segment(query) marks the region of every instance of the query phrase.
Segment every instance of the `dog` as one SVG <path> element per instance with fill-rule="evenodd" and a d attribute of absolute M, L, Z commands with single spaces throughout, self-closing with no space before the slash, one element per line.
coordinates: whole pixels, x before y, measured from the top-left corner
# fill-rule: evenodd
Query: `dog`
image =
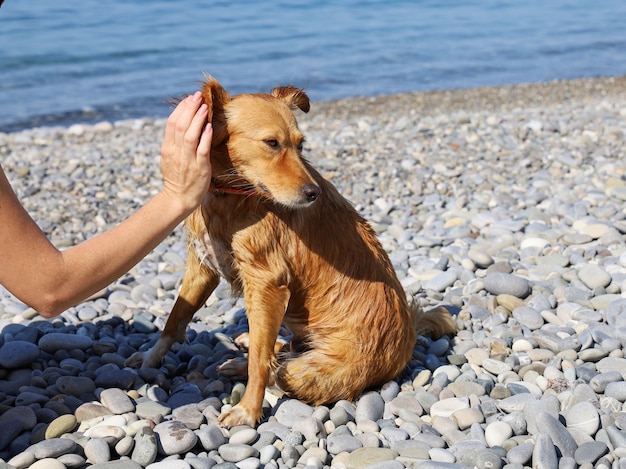
<path fill-rule="evenodd" d="M 265 388 L 272 378 L 287 395 L 314 405 L 330 403 L 343 399 L 354 400 L 367 389 L 394 379 L 405 367 L 411 358 L 417 335 L 427 333 L 438 337 L 456 331 L 455 321 L 443 306 L 423 313 L 409 302 L 389 259 L 372 229 L 353 207 L 302 155 L 304 139 L 293 112 L 296 108 L 308 113 L 311 104 L 305 92 L 292 86 L 276 87 L 268 94 L 241 94 L 232 97 L 214 78 L 207 76 L 201 92 L 214 128 L 211 154 L 214 182 L 203 203 L 184 221 L 189 247 L 181 289 L 162 334 L 151 351 L 131 357 L 131 363 L 157 368 L 171 345 L 185 340 L 187 324 L 223 278 L 244 298 L 249 325 L 247 372 L 248 383 L 241 401 L 220 416 L 220 423 L 227 427 L 242 425 L 254 426 L 260 421 Z M 277 337 L 283 323 L 292 335 L 290 345 L 277 353 Z M 236 375 L 247 367 L 235 361 L 221 365 L 220 372 Z"/>

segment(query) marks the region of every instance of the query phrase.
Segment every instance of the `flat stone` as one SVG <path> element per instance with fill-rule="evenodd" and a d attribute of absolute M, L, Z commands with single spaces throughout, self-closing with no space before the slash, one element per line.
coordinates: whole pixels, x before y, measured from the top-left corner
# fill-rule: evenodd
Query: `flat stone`
<path fill-rule="evenodd" d="M 348 452 L 350 453 L 363 446 L 359 439 L 351 435 L 343 434 L 341 435 L 333 436 L 329 436 L 327 443 L 327 449 L 330 454 L 336 455 L 343 452 Z"/>
<path fill-rule="evenodd" d="M 78 397 L 83 394 L 93 393 L 96 388 L 94 381 L 88 377 L 78 376 L 61 376 L 56 380 L 55 384 L 61 393 L 73 395 Z"/>
<path fill-rule="evenodd" d="M 52 440 L 50 439 L 60 438 L 63 434 L 72 432 L 76 427 L 78 423 L 76 417 L 71 414 L 66 414 L 58 417 L 49 424 L 46 430 L 45 435 L 46 440 Z"/>
<path fill-rule="evenodd" d="M 367 466 L 393 460 L 400 455 L 395 451 L 388 448 L 373 448 L 365 447 L 357 449 L 350 454 L 347 459 L 347 467 L 358 469 L 363 469 Z"/>
<path fill-rule="evenodd" d="M 84 403 L 77 408 L 75 414 L 76 420 L 79 422 L 87 421 L 97 417 L 100 417 L 112 415 L 112 412 L 106 407 L 97 403 Z"/>
<path fill-rule="evenodd" d="M 541 433 L 536 436 L 536 441 L 532 456 L 532 467 L 538 469 L 553 469 L 558 467 L 558 464 L 556 448 L 549 435 L 545 433 Z"/>
<path fill-rule="evenodd" d="M 583 401 L 576 404 L 566 411 L 566 425 L 568 429 L 575 428 L 591 436 L 595 435 L 600 425 L 600 416 L 596 407 L 591 403 L 587 401 Z"/>
<path fill-rule="evenodd" d="M 6 422 L 10 421 L 14 424 L 19 421 L 19 427 L 21 431 L 28 430 L 32 430 L 37 424 L 38 420 L 37 415 L 31 407 L 22 406 L 18 406 L 7 409 L 0 417 L 0 426 L 4 425 Z"/>
<path fill-rule="evenodd" d="M 56 333 L 47 333 L 40 338 L 38 345 L 40 349 L 48 353 L 53 354 L 60 350 L 69 350 L 76 349 L 85 350 L 89 348 L 93 345 L 93 340 L 89 337 L 81 335 L 72 334 Z"/>
<path fill-rule="evenodd" d="M 31 465 L 30 465 L 29 469 L 66 469 L 66 466 L 58 460 L 50 458 L 45 458 L 35 462 Z"/>
<path fill-rule="evenodd" d="M 33 362 L 39 358 L 40 354 L 40 349 L 37 345 L 30 342 L 17 340 L 4 343 L 0 349 L 0 367 L 7 369 L 12 369 L 25 367 L 29 367 Z"/>
<path fill-rule="evenodd" d="M 211 451 L 217 449 L 228 442 L 228 439 L 224 435 L 220 427 L 216 425 L 207 425 L 196 431 L 196 435 L 197 435 L 203 448 L 207 451 Z"/>
<path fill-rule="evenodd" d="M 219 447 L 218 451 L 220 455 L 225 461 L 237 463 L 251 457 L 258 457 L 259 453 L 257 449 L 252 446 L 248 445 L 238 444 L 231 444 L 227 443 Z"/>
<path fill-rule="evenodd" d="M 432 417 L 449 417 L 453 415 L 456 411 L 469 408 L 469 401 L 465 398 L 447 398 L 436 402 L 431 406 L 430 411 Z"/>
<path fill-rule="evenodd" d="M 539 430 L 550 436 L 551 439 L 554 444 L 560 451 L 561 455 L 569 457 L 573 457 L 577 446 L 575 441 L 564 426 L 555 418 L 546 412 L 539 412 L 536 418 L 536 424 Z"/>
<path fill-rule="evenodd" d="M 585 264 L 578 272 L 579 279 L 590 289 L 601 288 L 607 287 L 611 282 L 611 275 L 602 268 L 594 264 Z"/>
<path fill-rule="evenodd" d="M 85 454 L 87 461 L 93 464 L 108 462 L 111 458 L 111 453 L 109 445 L 106 440 L 99 438 L 90 438 L 86 443 L 84 447 Z"/>
<path fill-rule="evenodd" d="M 381 394 L 374 392 L 369 392 L 360 397 L 357 403 L 355 414 L 355 419 L 357 423 L 362 420 L 376 421 L 383 417 L 383 415 L 385 404 Z"/>
<path fill-rule="evenodd" d="M 433 290 L 439 292 L 445 291 L 448 287 L 452 286 L 457 279 L 457 275 L 456 272 L 449 270 L 451 271 L 446 271 L 439 274 L 423 284 L 424 290 Z"/>
<path fill-rule="evenodd" d="M 584 443 L 578 447 L 574 454 L 574 458 L 577 464 L 581 465 L 586 464 L 594 464 L 604 455 L 608 454 L 609 450 L 608 446 L 605 442 L 599 441 L 592 441 L 590 442 Z"/>
<path fill-rule="evenodd" d="M 32 446 L 29 450 L 32 451 L 37 459 L 56 458 L 61 455 L 74 452 L 76 446 L 76 442 L 67 438 L 55 438 L 42 441 Z"/>
<path fill-rule="evenodd" d="M 540 329 L 544 324 L 544 320 L 540 313 L 534 309 L 526 306 L 520 306 L 522 307 L 515 308 L 512 312 L 513 317 L 517 320 L 519 324 L 526 327 L 531 330 Z"/>
<path fill-rule="evenodd" d="M 607 384 L 604 390 L 605 397 L 610 397 L 614 398 L 622 403 L 626 401 L 626 381 L 619 381 L 617 382 L 611 382 Z"/>
<path fill-rule="evenodd" d="M 505 441 L 510 438 L 513 433 L 511 426 L 507 423 L 503 421 L 496 421 L 487 425 L 485 432 L 485 440 L 489 447 L 498 446 L 502 446 Z"/>
<path fill-rule="evenodd" d="M 134 447 L 132 451 L 131 458 L 133 461 L 139 464 L 143 467 L 149 466 L 151 464 L 156 460 L 158 453 L 158 444 L 153 430 L 149 427 L 142 427 L 137 433 L 134 438 Z"/>
<path fill-rule="evenodd" d="M 424 411 L 420 403 L 415 396 L 409 395 L 399 395 L 390 402 L 388 406 L 388 410 L 393 414 L 397 416 L 401 410 L 408 410 L 412 412 L 416 415 L 421 416 Z"/>
<path fill-rule="evenodd" d="M 181 422 L 175 420 L 160 423 L 154 427 L 154 433 L 158 435 L 159 451 L 166 455 L 183 454 L 194 447 L 198 439 L 197 435 L 193 431 L 188 428 Z"/>
<path fill-rule="evenodd" d="M 118 388 L 111 388 L 105 389 L 100 393 L 100 399 L 103 405 L 107 407 L 113 414 L 123 414 L 135 411 L 135 405 L 126 392 Z"/>
<path fill-rule="evenodd" d="M 137 402 L 136 407 L 136 413 L 138 417 L 143 418 L 155 419 L 157 415 L 165 416 L 170 414 L 172 409 L 169 407 L 161 403 L 149 400 L 144 400 L 146 401 Z"/>
<path fill-rule="evenodd" d="M 293 399 L 288 399 L 280 404 L 275 410 L 275 416 L 278 422 L 283 424 L 290 428 L 292 427 L 295 422 L 304 418 L 312 417 L 314 408 L 300 401 Z"/>
<path fill-rule="evenodd" d="M 508 294 L 518 298 L 524 299 L 530 294 L 530 285 L 528 280 L 513 274 L 495 272 L 487 275 L 483 280 L 485 288 L 488 292 L 495 295 Z"/>
<path fill-rule="evenodd" d="M 205 422 L 205 418 L 203 414 L 198 410 L 198 404 L 189 404 L 183 406 L 177 407 L 173 409 L 172 414 L 175 419 L 180 421 L 185 424 L 186 427 L 192 430 L 196 430 Z"/>

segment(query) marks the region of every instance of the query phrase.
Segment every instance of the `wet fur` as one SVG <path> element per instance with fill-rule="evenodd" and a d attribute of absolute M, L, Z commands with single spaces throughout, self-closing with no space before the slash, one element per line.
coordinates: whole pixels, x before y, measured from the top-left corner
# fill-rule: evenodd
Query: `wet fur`
<path fill-rule="evenodd" d="M 160 339 L 147 355 L 139 357 L 144 366 L 157 366 L 174 341 L 184 341 L 186 327 L 196 310 L 202 306 L 223 276 L 244 297 L 249 322 L 248 385 L 241 402 L 221 415 L 223 425 L 255 425 L 260 419 L 265 388 L 271 376 L 287 394 L 312 404 L 330 403 L 342 399 L 355 399 L 367 388 L 381 384 L 397 376 L 411 358 L 417 334 L 429 333 L 438 336 L 454 332 L 455 323 L 443 307 L 424 314 L 409 304 L 388 257 L 371 228 L 346 199 L 301 156 L 302 137 L 292 111 L 297 108 L 308 112 L 309 100 L 305 93 L 293 87 L 280 87 L 267 94 L 230 96 L 215 79 L 208 77 L 203 89 L 203 96 L 211 111 L 214 133 L 212 156 L 214 177 L 222 184 L 251 189 L 255 195 L 208 194 L 202 205 L 185 222 L 189 243 L 189 253 L 181 291 Z M 274 346 L 282 322 L 293 335 L 291 348 L 277 355 Z"/>

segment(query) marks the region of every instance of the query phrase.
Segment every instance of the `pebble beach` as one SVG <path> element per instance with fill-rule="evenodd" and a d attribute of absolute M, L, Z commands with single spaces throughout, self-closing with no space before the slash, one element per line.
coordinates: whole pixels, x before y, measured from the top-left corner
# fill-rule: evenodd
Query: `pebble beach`
<path fill-rule="evenodd" d="M 609 77 L 479 89 L 423 92 L 312 103 L 310 114 L 296 114 L 306 139 L 304 156 L 349 199 L 376 230 L 407 293 L 426 309 L 443 304 L 457 318 L 458 334 L 436 340 L 419 336 L 412 359 L 403 375 L 357 399 L 316 407 L 285 397 L 278 388 L 267 388 L 263 421 L 256 427 L 219 428 L 219 412 L 238 403 L 246 384 L 220 376 L 216 368 L 227 359 L 243 355 L 232 340 L 247 329 L 243 301 L 232 297 L 226 283 L 219 286 L 189 326 L 186 343 L 173 347 L 160 369 L 131 369 L 124 363 L 134 352 L 150 348 L 163 328 L 181 282 L 186 253 L 185 237 L 181 227 L 126 275 L 85 302 L 48 321 L 0 288 L 0 468 L 65 469 L 255 469 L 259 468 L 420 469 L 626 468 L 626 77 Z M 66 127 L 43 127 L 0 135 L 0 162 L 23 204 L 55 245 L 65 248 L 116 225 L 161 188 L 158 160 L 165 120 L 139 119 Z"/>

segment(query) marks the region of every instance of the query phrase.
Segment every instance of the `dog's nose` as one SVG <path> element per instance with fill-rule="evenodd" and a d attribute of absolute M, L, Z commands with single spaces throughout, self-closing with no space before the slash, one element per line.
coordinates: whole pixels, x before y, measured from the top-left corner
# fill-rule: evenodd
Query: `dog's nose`
<path fill-rule="evenodd" d="M 318 198 L 321 193 L 321 190 L 319 186 L 313 184 L 310 184 L 303 186 L 302 190 L 306 197 L 309 202 L 313 202 L 314 201 Z"/>

